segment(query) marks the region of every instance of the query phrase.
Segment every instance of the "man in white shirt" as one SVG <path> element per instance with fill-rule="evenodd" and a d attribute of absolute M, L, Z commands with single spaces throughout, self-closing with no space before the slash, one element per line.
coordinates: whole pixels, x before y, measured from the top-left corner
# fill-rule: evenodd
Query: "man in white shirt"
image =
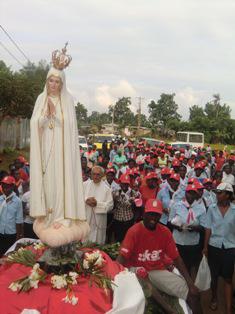
<path fill-rule="evenodd" d="M 232 173 L 232 169 L 229 164 L 226 164 L 223 168 L 223 172 L 222 183 L 228 183 L 232 185 L 234 188 L 235 182 L 235 178 L 233 174 Z"/>
<path fill-rule="evenodd" d="M 91 180 L 87 180 L 84 184 L 84 188 L 86 208 L 87 220 L 90 226 L 91 231 L 86 240 L 87 240 L 101 244 L 105 243 L 107 223 L 107 212 L 113 209 L 113 199 L 111 190 L 102 179 L 104 172 L 103 168 L 99 166 L 96 166 L 92 168 L 91 176 Z"/>

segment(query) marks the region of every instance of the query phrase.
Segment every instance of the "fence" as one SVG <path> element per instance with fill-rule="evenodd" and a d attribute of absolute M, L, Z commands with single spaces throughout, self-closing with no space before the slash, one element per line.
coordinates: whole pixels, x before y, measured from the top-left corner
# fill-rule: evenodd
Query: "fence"
<path fill-rule="evenodd" d="M 4 118 L 1 123 L 0 126 L 0 152 L 7 148 L 14 149 L 22 149 L 28 147 L 30 142 L 30 123 L 28 119 L 14 118 Z"/>

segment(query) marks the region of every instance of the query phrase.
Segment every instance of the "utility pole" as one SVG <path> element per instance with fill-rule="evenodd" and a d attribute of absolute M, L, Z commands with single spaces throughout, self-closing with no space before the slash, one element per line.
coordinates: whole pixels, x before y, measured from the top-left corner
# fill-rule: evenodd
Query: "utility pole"
<path fill-rule="evenodd" d="M 137 111 L 138 117 L 138 127 L 137 131 L 138 129 L 138 134 L 140 133 L 141 121 L 141 106 L 142 100 L 145 98 L 141 97 L 137 97 L 138 101 L 138 107 Z"/>
<path fill-rule="evenodd" d="M 113 135 L 114 133 L 114 111 L 115 105 L 113 105 L 112 108 L 113 108 L 112 117 L 112 125 Z"/>

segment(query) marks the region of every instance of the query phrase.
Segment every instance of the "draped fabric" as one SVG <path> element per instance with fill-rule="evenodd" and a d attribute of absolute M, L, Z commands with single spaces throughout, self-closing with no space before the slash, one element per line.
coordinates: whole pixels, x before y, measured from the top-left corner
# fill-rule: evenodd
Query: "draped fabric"
<path fill-rule="evenodd" d="M 48 99 L 47 87 L 45 86 L 43 93 L 37 99 L 31 119 L 30 123 L 31 131 L 30 154 L 30 188 L 31 192 L 30 205 L 30 215 L 36 219 L 34 226 L 35 231 L 41 240 L 52 246 L 64 244 L 74 240 L 78 240 L 85 237 L 89 230 L 88 224 L 85 221 L 82 225 L 81 221 L 86 220 L 85 204 L 84 199 L 78 135 L 77 124 L 73 99 L 66 89 L 65 74 L 61 71 L 51 68 L 46 77 L 55 76 L 60 77 L 63 84 L 60 97 L 51 99 L 55 106 L 55 118 L 53 122 L 55 128 L 50 128 L 50 119 L 45 116 Z M 73 230 L 73 235 L 63 234 L 69 231 L 65 228 L 79 224 L 82 228 L 81 234 L 76 234 L 76 229 Z M 41 235 L 45 228 L 51 228 L 47 231 L 53 232 L 52 237 L 60 236 L 59 243 L 55 239 L 51 242 L 49 238 L 51 235 L 44 233 L 46 239 Z M 52 227 L 55 222 L 62 224 L 62 228 L 59 233 Z M 67 238 L 63 240 L 62 235 Z"/>

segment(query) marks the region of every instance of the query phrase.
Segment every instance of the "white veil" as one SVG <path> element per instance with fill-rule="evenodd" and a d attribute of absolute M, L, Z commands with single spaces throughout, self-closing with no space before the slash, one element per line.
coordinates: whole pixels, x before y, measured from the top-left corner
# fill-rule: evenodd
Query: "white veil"
<path fill-rule="evenodd" d="M 53 75 L 61 78 L 63 84 L 61 92 L 61 105 L 64 118 L 63 139 L 64 137 L 64 189 L 65 205 L 64 212 L 67 219 L 76 220 L 86 220 L 85 206 L 83 189 L 82 174 L 80 160 L 80 155 L 78 137 L 77 123 L 73 98 L 67 90 L 65 76 L 64 72 L 56 69 L 52 67 L 49 71 L 47 77 L 48 78 Z M 46 105 L 47 97 L 47 88 L 46 84 L 43 93 L 38 96 L 31 119 L 30 124 L 31 131 L 30 152 L 30 215 L 35 218 L 37 217 L 46 216 L 46 210 L 45 199 L 43 189 L 43 179 L 41 153 L 41 147 L 39 129 L 39 119 Z"/>

